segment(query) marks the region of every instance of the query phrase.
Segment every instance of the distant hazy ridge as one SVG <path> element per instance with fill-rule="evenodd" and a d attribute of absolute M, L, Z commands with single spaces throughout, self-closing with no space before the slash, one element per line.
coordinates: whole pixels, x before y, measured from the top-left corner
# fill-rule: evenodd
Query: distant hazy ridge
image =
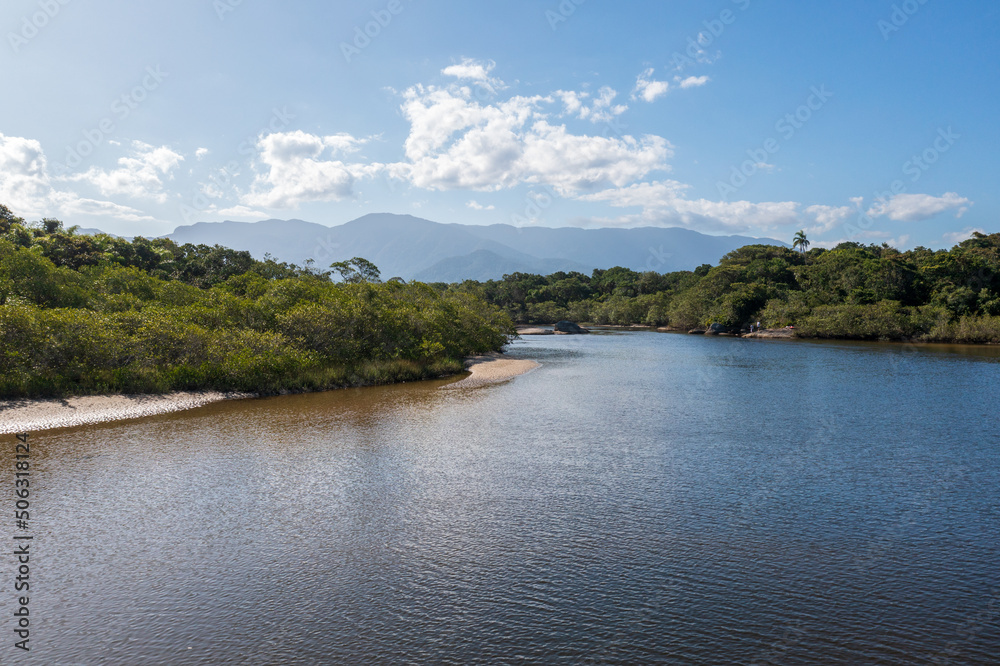
<path fill-rule="evenodd" d="M 608 268 L 618 265 L 639 271 L 652 270 L 659 272 L 692 269 L 703 263 L 716 263 L 726 252 L 754 243 L 784 245 L 780 241 L 737 236 L 711 236 L 679 228 L 588 229 L 441 224 L 409 215 L 370 214 L 334 228 L 299 220 L 269 220 L 252 223 L 237 222 L 203 223 L 179 227 L 168 237 L 179 243 L 218 245 L 251 252 L 258 260 L 268 253 L 280 260 L 300 264 L 311 257 L 320 266 L 328 266 L 331 262 L 360 256 L 375 262 L 384 277 L 452 282 L 466 279 L 487 280 L 518 271 L 545 274 L 560 271 L 580 271 L 588 274 L 595 268 Z"/>

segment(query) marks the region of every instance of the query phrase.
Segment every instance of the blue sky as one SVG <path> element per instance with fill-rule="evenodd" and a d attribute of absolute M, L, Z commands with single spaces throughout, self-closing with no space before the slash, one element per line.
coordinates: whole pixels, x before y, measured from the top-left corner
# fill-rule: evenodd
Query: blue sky
<path fill-rule="evenodd" d="M 948 247 L 974 231 L 1000 232 L 996 184 L 1000 109 L 1000 5 L 986 0 L 847 0 L 835 3 L 747 0 L 624 2 L 586 0 L 450 3 L 431 0 L 381 0 L 349 3 L 198 0 L 115 2 L 108 0 L 7 0 L 0 9 L 0 81 L 6 97 L 0 108 L 0 200 L 30 220 L 47 216 L 120 234 L 156 236 L 197 221 L 299 218 L 334 226 L 371 212 L 407 213 L 442 222 L 559 226 L 679 226 L 713 234 L 735 233 L 788 240 L 800 228 L 820 247 L 848 241 Z"/>

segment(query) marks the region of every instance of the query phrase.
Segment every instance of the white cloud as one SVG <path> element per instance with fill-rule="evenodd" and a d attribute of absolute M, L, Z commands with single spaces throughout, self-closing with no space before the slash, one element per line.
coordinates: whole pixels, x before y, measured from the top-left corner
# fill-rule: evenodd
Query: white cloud
<path fill-rule="evenodd" d="M 663 225 L 674 224 L 706 230 L 737 232 L 756 230 L 766 230 L 798 224 L 801 220 L 796 202 L 769 202 L 755 203 L 746 201 L 724 202 L 686 198 L 684 194 L 691 187 L 676 181 L 669 180 L 633 184 L 627 187 L 607 190 L 579 197 L 582 201 L 604 202 L 616 207 L 641 207 L 643 222 Z"/>
<path fill-rule="evenodd" d="M 196 159 L 201 160 L 205 157 L 210 153 L 209 149 L 202 147 L 198 147 L 195 152 Z"/>
<path fill-rule="evenodd" d="M 599 95 L 594 101 L 589 111 L 583 117 L 589 117 L 590 120 L 595 123 L 611 121 L 614 117 L 622 114 L 628 109 L 628 105 L 614 105 L 613 102 L 618 93 L 613 89 L 607 86 L 605 86 L 599 89 Z"/>
<path fill-rule="evenodd" d="M 28 216 L 43 214 L 50 209 L 44 204 L 52 192 L 47 170 L 46 159 L 40 143 L 36 140 L 19 137 L 10 137 L 0 134 L 0 203 L 6 204 L 17 214 Z"/>
<path fill-rule="evenodd" d="M 688 45 L 683 54 L 675 53 L 670 63 L 674 65 L 674 70 L 680 72 L 688 66 L 696 64 L 709 65 L 714 63 L 722 57 L 721 51 L 717 50 L 713 53 L 710 53 L 703 48 L 710 45 L 712 40 L 708 34 L 704 33 L 699 33 L 697 41 L 690 40 Z"/>
<path fill-rule="evenodd" d="M 168 199 L 167 194 L 163 190 L 163 177 L 172 177 L 170 172 L 184 160 L 183 156 L 164 146 L 158 148 L 135 140 L 132 145 L 132 155 L 118 159 L 119 168 L 108 171 L 97 167 L 92 167 L 82 174 L 65 177 L 65 180 L 90 183 L 95 186 L 106 196 L 122 194 L 132 198 L 149 198 L 162 203 Z"/>
<path fill-rule="evenodd" d="M 342 153 L 354 152 L 367 141 L 343 134 L 321 137 L 298 130 L 293 132 L 273 133 L 259 137 L 256 146 L 259 152 L 259 160 L 267 172 L 258 174 L 249 193 L 241 197 L 240 204 L 270 208 L 293 208 L 305 201 L 336 201 L 352 196 L 354 183 L 359 178 L 373 175 L 383 168 L 381 164 L 346 163 L 335 159 L 322 159 L 323 153 L 329 150 L 332 156 Z"/>
<path fill-rule="evenodd" d="M 264 212 L 240 205 L 231 207 L 222 209 L 215 211 L 218 216 L 239 219 L 247 219 L 262 220 L 270 217 Z"/>
<path fill-rule="evenodd" d="M 71 217 L 79 215 L 98 216 L 108 216 L 127 221 L 153 221 L 153 218 L 136 209 L 111 202 L 84 198 L 73 192 L 56 190 L 48 171 L 46 158 L 40 143 L 36 140 L 19 137 L 10 137 L 0 134 L 0 203 L 6 204 L 17 214 L 29 219 L 50 216 Z"/>
<path fill-rule="evenodd" d="M 612 88 L 605 86 L 598 91 L 598 96 L 593 98 L 586 92 L 558 90 L 551 94 L 561 100 L 565 108 L 565 115 L 570 115 L 582 120 L 589 120 L 594 123 L 607 123 L 628 110 L 628 105 L 612 104 L 618 93 Z M 546 102 L 552 102 L 551 97 L 538 98 Z M 594 99 L 588 107 L 587 100 Z"/>
<path fill-rule="evenodd" d="M 485 206 L 479 203 L 475 200 L 471 200 L 466 203 L 466 206 L 474 210 L 494 210 L 496 206 L 492 205 Z"/>
<path fill-rule="evenodd" d="M 682 89 L 686 89 L 694 87 L 699 87 L 705 85 L 710 80 L 708 76 L 690 76 L 681 80 L 678 76 L 678 84 Z"/>
<path fill-rule="evenodd" d="M 77 215 L 99 216 L 108 217 L 123 221 L 138 222 L 156 221 L 156 219 L 140 210 L 108 201 L 102 201 L 80 197 L 74 193 L 66 192 L 53 192 L 51 199 L 56 205 L 61 214 L 71 218 Z"/>
<path fill-rule="evenodd" d="M 552 97 L 514 97 L 491 104 L 482 104 L 472 99 L 465 89 L 415 86 L 404 93 L 403 113 L 412 126 L 405 144 L 406 162 L 389 165 L 391 174 L 408 180 L 417 187 L 438 190 L 454 189 L 499 190 L 526 183 L 551 185 L 564 194 L 612 185 L 621 186 L 643 177 L 652 171 L 667 169 L 666 159 L 672 156 L 672 146 L 662 137 L 603 137 L 571 134 L 565 126 L 550 124 L 541 106 L 555 101 Z M 568 109 L 575 107 L 580 118 L 610 117 L 625 110 L 612 104 L 616 91 L 603 87 L 591 106 L 572 106 L 585 95 L 557 93 Z"/>
<path fill-rule="evenodd" d="M 810 233 L 824 233 L 833 229 L 843 224 L 853 215 L 858 214 L 858 207 L 844 206 L 837 207 L 825 205 L 814 205 L 805 209 L 805 213 L 813 218 L 813 225 L 804 230 Z"/>
<path fill-rule="evenodd" d="M 634 89 L 631 94 L 631 99 L 641 99 L 647 102 L 652 102 L 664 95 L 670 90 L 671 84 L 666 81 L 653 80 L 654 68 L 649 68 L 639 75 Z M 691 76 L 684 78 L 675 75 L 674 82 L 679 88 L 684 89 L 703 86 L 710 80 L 708 76 Z"/>
<path fill-rule="evenodd" d="M 481 61 L 470 58 L 463 58 L 461 63 L 452 65 L 440 70 L 443 75 L 454 77 L 459 80 L 471 81 L 493 93 L 506 87 L 503 81 L 490 75 L 497 64 L 493 61 Z"/>
<path fill-rule="evenodd" d="M 583 108 L 586 100 L 589 96 L 587 92 L 566 91 L 560 90 L 553 93 L 563 101 L 565 108 L 565 113 L 568 115 L 578 116 Z"/>
<path fill-rule="evenodd" d="M 949 192 L 940 197 L 924 194 L 898 194 L 886 201 L 881 201 L 874 204 L 868 212 L 874 217 L 888 216 L 890 220 L 909 222 L 925 220 L 946 211 L 957 209 L 956 217 L 961 217 L 972 203 L 969 199 L 962 197 L 955 193 Z"/>
<path fill-rule="evenodd" d="M 653 102 L 659 97 L 666 94 L 669 90 L 670 84 L 665 81 L 659 81 L 652 79 L 654 72 L 654 68 L 650 68 L 641 73 L 637 78 L 636 85 L 631 95 L 632 99 L 642 99 L 647 102 Z"/>

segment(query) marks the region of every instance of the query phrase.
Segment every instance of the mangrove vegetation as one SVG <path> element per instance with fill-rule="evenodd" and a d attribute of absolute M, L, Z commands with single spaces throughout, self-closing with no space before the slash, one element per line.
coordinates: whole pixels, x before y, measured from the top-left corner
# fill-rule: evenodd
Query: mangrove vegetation
<path fill-rule="evenodd" d="M 749 245 L 725 255 L 717 266 L 703 265 L 692 271 L 668 273 L 638 272 L 620 267 L 595 271 L 590 275 L 561 272 L 546 276 L 517 273 L 487 282 L 470 281 L 446 287 L 450 293 L 470 293 L 504 309 L 519 324 L 548 324 L 565 319 L 602 325 L 641 325 L 686 330 L 718 323 L 737 331 L 757 322 L 774 329 L 793 325 L 800 336 L 876 340 L 950 341 L 968 343 L 1000 343 L 1000 234 L 976 234 L 949 250 L 931 250 L 921 246 L 903 253 L 889 246 L 844 242 L 832 249 L 810 248 L 808 239 L 800 232 L 794 240 L 794 249 L 768 245 Z"/>
<path fill-rule="evenodd" d="M 55 219 L 29 224 L 0 205 L 0 396 L 10 398 L 106 393 L 141 393 L 204 389 L 269 393 L 383 383 L 438 376 L 461 370 L 463 356 L 502 349 L 514 331 L 508 315 L 467 292 L 437 290 L 425 284 L 394 279 L 383 283 L 376 267 L 361 258 L 336 263 L 331 271 L 253 258 L 250 254 L 225 248 L 177 244 L 167 239 L 124 239 L 108 235 L 79 235 Z"/>

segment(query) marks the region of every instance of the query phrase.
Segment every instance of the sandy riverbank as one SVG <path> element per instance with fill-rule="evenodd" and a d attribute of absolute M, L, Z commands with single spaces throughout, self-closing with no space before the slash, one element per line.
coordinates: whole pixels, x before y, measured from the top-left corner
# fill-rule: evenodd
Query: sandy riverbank
<path fill-rule="evenodd" d="M 224 400 L 254 397 L 254 394 L 213 392 L 178 392 L 162 395 L 121 395 L 72 397 L 64 399 L 26 399 L 0 400 L 0 434 L 29 433 L 58 428 L 71 427 L 150 416 L 186 410 Z M 443 388 L 465 389 L 501 382 L 529 371 L 540 364 L 533 361 L 507 358 L 499 354 L 487 354 L 466 359 L 465 366 L 473 373 L 469 377 Z"/>
<path fill-rule="evenodd" d="M 522 359 L 511 359 L 497 353 L 492 353 L 466 359 L 465 365 L 473 374 L 455 383 L 446 385 L 441 389 L 467 389 L 502 382 L 527 372 L 541 365 L 534 361 Z"/>
<path fill-rule="evenodd" d="M 72 397 L 64 399 L 34 400 L 0 400 L 0 434 L 7 434 L 76 426 L 155 415 L 190 409 L 222 400 L 252 397 L 252 394 L 211 392 L 179 392 L 163 395 L 121 395 Z"/>

